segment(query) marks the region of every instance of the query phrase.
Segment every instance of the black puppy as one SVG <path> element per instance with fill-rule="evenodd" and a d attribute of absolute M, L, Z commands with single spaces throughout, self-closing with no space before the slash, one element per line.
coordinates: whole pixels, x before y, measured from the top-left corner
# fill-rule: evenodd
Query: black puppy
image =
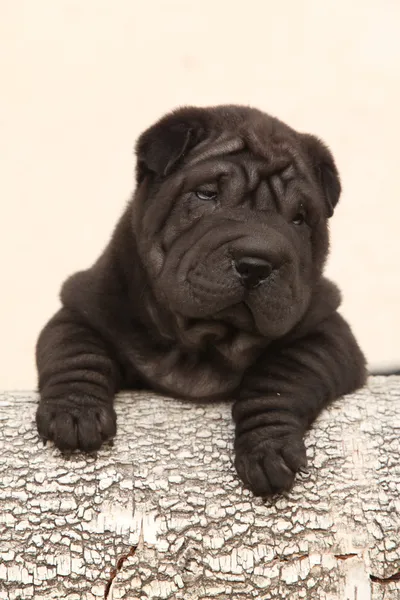
<path fill-rule="evenodd" d="M 236 424 L 235 462 L 240 478 L 259 496 L 290 488 L 296 472 L 307 464 L 303 435 L 326 403 L 365 384 L 365 360 L 346 322 L 337 312 L 341 297 L 336 287 L 321 275 L 328 250 L 328 221 L 340 196 L 340 179 L 330 151 L 316 137 L 299 133 L 257 109 L 235 106 L 207 108 L 183 108 L 168 115 L 142 134 L 137 144 L 137 188 L 104 252 L 92 267 L 67 279 L 61 291 L 62 307 L 42 330 L 37 346 L 40 398 L 36 421 L 41 437 L 53 440 L 60 449 L 94 451 L 117 432 L 113 401 L 115 393 L 122 388 L 148 388 L 179 397 L 199 399 L 234 398 L 233 417 Z"/>

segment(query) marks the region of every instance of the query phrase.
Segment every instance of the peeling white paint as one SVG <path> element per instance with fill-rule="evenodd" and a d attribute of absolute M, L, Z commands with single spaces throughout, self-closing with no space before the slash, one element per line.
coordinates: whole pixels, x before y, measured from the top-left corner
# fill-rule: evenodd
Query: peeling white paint
<path fill-rule="evenodd" d="M 137 544 L 136 553 L 122 561 L 108 599 L 143 599 L 145 590 L 152 598 L 180 600 L 228 600 L 277 600 L 399 600 L 400 584 L 380 585 L 370 583 L 369 575 L 387 576 L 397 571 L 400 560 L 400 483 L 397 476 L 400 462 L 400 379 L 370 379 L 369 388 L 333 405 L 324 413 L 306 439 L 311 470 L 309 479 L 299 479 L 290 495 L 264 502 L 242 488 L 232 467 L 232 423 L 228 404 L 182 407 L 181 403 L 149 395 L 120 395 L 117 404 L 119 431 L 114 448 L 106 447 L 95 457 L 76 454 L 66 461 L 51 444 L 44 448 L 35 438 L 33 421 L 35 408 L 32 394 L 0 394 L 0 422 L 7 421 L 7 434 L 0 426 L 0 600 L 94 600 L 102 598 L 111 569 Z M 161 422 L 153 434 L 152 420 L 155 413 Z M 197 433 L 208 431 L 206 439 Z"/>
<path fill-rule="evenodd" d="M 356 556 L 356 557 L 345 560 L 341 570 L 344 574 L 344 585 L 342 595 L 343 600 L 372 600 L 372 584 L 366 569 L 366 564 L 362 557 Z M 398 597 L 400 596 L 400 592 L 399 590 Z"/>

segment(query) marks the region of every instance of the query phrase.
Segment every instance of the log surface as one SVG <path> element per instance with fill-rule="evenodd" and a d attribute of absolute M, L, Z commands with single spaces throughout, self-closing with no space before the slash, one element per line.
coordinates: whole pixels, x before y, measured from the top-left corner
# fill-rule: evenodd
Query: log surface
<path fill-rule="evenodd" d="M 118 432 L 114 445 L 105 447 L 94 456 L 74 454 L 66 458 L 50 444 L 45 447 L 38 439 L 34 423 L 37 395 L 32 392 L 0 393 L 0 600 L 33 599 L 37 600 L 154 599 L 199 600 L 218 599 L 396 600 L 400 599 L 400 377 L 375 377 L 359 392 L 335 402 L 321 415 L 306 439 L 311 474 L 297 478 L 293 491 L 283 497 L 260 500 L 242 487 L 232 465 L 233 428 L 229 403 L 203 404 L 184 402 L 145 393 L 120 394 L 117 399 Z"/>

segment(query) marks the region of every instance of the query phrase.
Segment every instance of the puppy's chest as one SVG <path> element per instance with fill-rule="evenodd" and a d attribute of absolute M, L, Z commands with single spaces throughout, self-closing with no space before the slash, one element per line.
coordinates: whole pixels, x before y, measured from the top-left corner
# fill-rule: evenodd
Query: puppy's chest
<path fill-rule="evenodd" d="M 261 351 L 259 344 L 246 345 L 236 349 L 222 347 L 213 349 L 208 352 L 197 353 L 188 351 L 176 344 L 167 349 L 161 349 L 155 348 L 141 340 L 132 340 L 127 354 L 134 372 L 140 374 L 153 389 L 166 393 L 173 396 L 196 399 L 219 398 L 227 397 L 238 388 L 246 370 L 256 359 Z"/>

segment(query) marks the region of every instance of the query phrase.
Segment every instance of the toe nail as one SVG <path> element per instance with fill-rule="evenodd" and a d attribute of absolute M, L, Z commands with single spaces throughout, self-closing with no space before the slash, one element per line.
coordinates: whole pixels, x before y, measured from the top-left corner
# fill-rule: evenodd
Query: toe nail
<path fill-rule="evenodd" d="M 309 469 L 304 467 L 301 467 L 299 470 L 299 474 L 303 477 L 301 478 L 306 478 L 310 477 L 311 474 Z"/>

